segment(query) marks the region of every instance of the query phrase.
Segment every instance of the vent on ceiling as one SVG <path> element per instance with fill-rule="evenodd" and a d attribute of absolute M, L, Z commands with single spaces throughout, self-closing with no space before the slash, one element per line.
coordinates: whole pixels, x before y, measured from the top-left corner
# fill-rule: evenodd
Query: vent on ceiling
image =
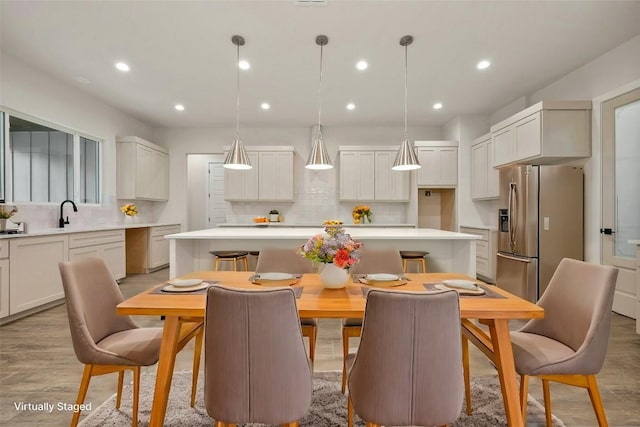
<path fill-rule="evenodd" d="M 294 4 L 297 6 L 327 6 L 328 0 L 294 0 Z"/>

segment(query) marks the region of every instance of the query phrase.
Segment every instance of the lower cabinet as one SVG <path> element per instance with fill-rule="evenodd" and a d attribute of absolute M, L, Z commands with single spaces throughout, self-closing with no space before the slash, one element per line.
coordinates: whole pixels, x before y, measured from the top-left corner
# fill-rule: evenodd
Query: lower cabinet
<path fill-rule="evenodd" d="M 9 240 L 1 240 L 0 243 L 0 319 L 9 315 L 9 258 L 8 260 L 9 252 Z"/>
<path fill-rule="evenodd" d="M 69 260 L 72 261 L 88 257 L 94 257 L 101 258 L 105 261 L 111 272 L 116 280 L 124 278 L 126 274 L 125 230 L 112 230 L 110 231 L 102 231 L 70 234 L 69 239 Z"/>
<path fill-rule="evenodd" d="M 489 283 L 495 283 L 496 279 L 496 265 L 497 243 L 497 231 L 489 228 L 481 228 L 461 226 L 459 231 L 463 233 L 478 235 L 482 238 L 476 241 L 476 274 L 478 278 Z"/>
<path fill-rule="evenodd" d="M 165 235 L 179 233 L 180 229 L 180 225 L 172 225 L 170 226 L 164 226 L 150 227 L 149 234 L 149 250 L 147 260 L 147 269 L 151 270 L 169 265 L 169 240 L 164 238 Z"/>
<path fill-rule="evenodd" d="M 9 289 L 9 314 L 11 315 L 64 298 L 64 294 L 60 275 L 57 264 L 67 260 L 69 248 L 67 234 L 53 236 L 18 238 L 10 240 L 9 278 L 11 285 Z"/>

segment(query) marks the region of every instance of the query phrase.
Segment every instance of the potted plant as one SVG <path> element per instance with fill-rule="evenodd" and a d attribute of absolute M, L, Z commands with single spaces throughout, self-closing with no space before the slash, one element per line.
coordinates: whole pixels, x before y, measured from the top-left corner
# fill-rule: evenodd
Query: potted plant
<path fill-rule="evenodd" d="M 279 222 L 279 211 L 274 209 L 269 212 L 269 221 L 272 222 Z"/>

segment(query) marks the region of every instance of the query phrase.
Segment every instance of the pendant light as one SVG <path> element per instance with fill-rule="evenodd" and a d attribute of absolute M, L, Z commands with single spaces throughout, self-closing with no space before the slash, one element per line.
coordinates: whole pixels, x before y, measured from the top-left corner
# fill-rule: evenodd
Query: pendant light
<path fill-rule="evenodd" d="M 322 76 L 323 54 L 323 48 L 328 42 L 328 37 L 322 35 L 316 36 L 316 44 L 320 46 L 320 74 L 318 96 L 319 101 L 318 116 L 318 122 L 317 131 L 313 139 L 311 153 L 304 168 L 315 170 L 324 170 L 333 168 L 333 165 L 329 156 L 325 145 L 323 139 L 321 121 L 322 99 L 321 97 L 322 89 Z"/>
<path fill-rule="evenodd" d="M 407 48 L 413 41 L 413 36 L 407 35 L 400 38 L 400 45 L 405 48 L 405 76 L 404 99 L 404 138 L 398 152 L 392 168 L 394 170 L 401 171 L 405 171 L 419 169 L 421 166 L 416 156 L 413 144 L 408 138 L 407 123 L 407 55 Z"/>
<path fill-rule="evenodd" d="M 237 49 L 237 60 L 236 64 L 237 70 L 237 94 L 236 117 L 236 137 L 231 146 L 230 150 L 225 158 L 223 166 L 224 168 L 241 170 L 251 169 L 252 167 L 251 163 L 240 137 L 239 128 L 240 118 L 240 69 L 239 64 L 240 56 L 239 52 L 241 47 L 246 43 L 243 37 L 238 35 L 234 35 L 231 40 Z"/>

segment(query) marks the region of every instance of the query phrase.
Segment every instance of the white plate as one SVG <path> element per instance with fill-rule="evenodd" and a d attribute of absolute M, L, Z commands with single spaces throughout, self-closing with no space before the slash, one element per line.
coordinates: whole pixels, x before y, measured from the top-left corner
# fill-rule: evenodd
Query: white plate
<path fill-rule="evenodd" d="M 176 279 L 169 281 L 170 284 L 177 288 L 190 287 L 196 286 L 202 283 L 202 279 Z"/>
<path fill-rule="evenodd" d="M 474 290 L 478 289 L 478 287 L 476 283 L 472 281 L 466 280 L 455 279 L 451 280 L 443 280 L 443 284 L 451 288 Z"/>
<path fill-rule="evenodd" d="M 284 273 L 272 272 L 268 272 L 266 273 L 257 273 L 255 276 L 256 279 L 261 280 L 287 280 L 295 278 L 292 274 Z"/>
<path fill-rule="evenodd" d="M 398 275 L 382 273 L 378 273 L 376 274 L 367 274 L 365 278 L 368 280 L 377 281 L 395 281 L 401 279 Z"/>

